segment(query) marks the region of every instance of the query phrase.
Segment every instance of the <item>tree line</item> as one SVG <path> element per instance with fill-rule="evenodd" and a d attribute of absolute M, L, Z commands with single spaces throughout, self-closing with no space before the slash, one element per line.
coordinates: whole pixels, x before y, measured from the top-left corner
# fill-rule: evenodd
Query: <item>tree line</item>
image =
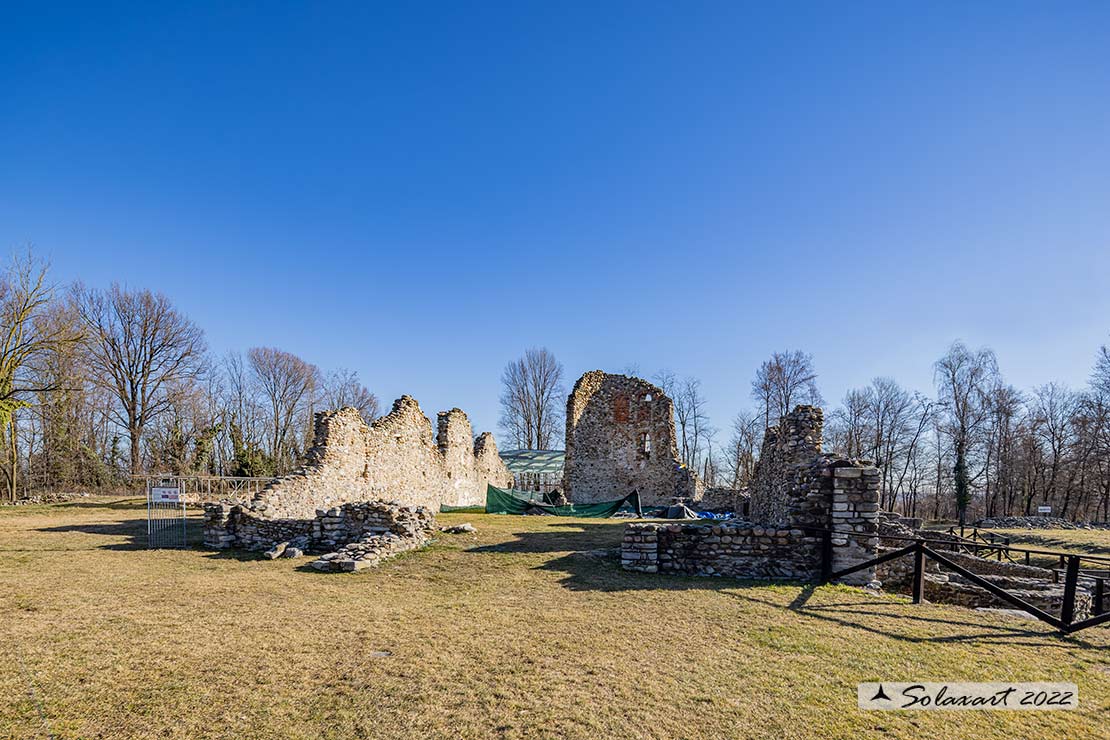
<path fill-rule="evenodd" d="M 203 331 L 160 293 L 114 285 L 104 290 L 50 282 L 47 266 L 28 255 L 11 259 L 0 272 L 0 495 L 10 499 L 34 491 L 117 487 L 146 472 L 274 477 L 295 468 L 310 444 L 314 411 L 353 405 L 369 423 L 380 413 L 378 400 L 350 369 L 327 372 L 293 353 L 275 347 L 255 347 L 216 358 L 208 350 Z M 956 342 L 935 362 L 932 395 L 907 389 L 885 376 L 850 392 L 826 414 L 825 449 L 873 461 L 880 470 L 882 508 L 936 520 L 1037 513 L 1040 506 L 1063 518 L 1110 521 L 1110 349 L 1099 347 L 1088 384 L 1075 390 L 1053 381 L 1024 392 L 1006 382 L 993 352 Z M 756 369 L 749 391 L 755 407 L 736 414 L 726 443 L 710 422 L 701 381 L 663 370 L 651 377 L 675 403 L 676 444 L 681 461 L 712 486 L 743 488 L 752 480 L 764 430 L 799 403 L 822 404 L 812 355 L 797 350 L 776 352 Z M 501 398 L 503 447 L 561 448 L 565 398 L 562 366 L 548 349 L 531 349 L 504 369 Z"/>
<path fill-rule="evenodd" d="M 1088 385 L 1076 390 L 1054 381 L 1024 392 L 1007 383 L 990 348 L 973 349 L 958 340 L 933 365 L 934 395 L 904 389 L 894 378 L 877 377 L 867 386 L 848 391 L 839 405 L 826 415 L 824 449 L 872 461 L 881 471 L 881 508 L 923 518 L 968 521 L 984 517 L 1035 514 L 1045 506 L 1053 516 L 1078 520 L 1110 521 L 1110 352 L 1105 344 L 1098 349 Z M 820 403 L 812 355 L 799 352 L 778 353 L 762 366 L 752 384 L 752 398 L 763 403 L 763 413 L 742 412 L 735 418 L 726 463 L 730 486 L 743 487 L 751 480 L 766 421 L 777 419 L 797 402 Z"/>
<path fill-rule="evenodd" d="M 47 266 L 29 254 L 11 259 L 0 274 L 0 445 L 2 452 L 0 495 L 10 499 L 39 490 L 69 490 L 125 486 L 133 475 L 149 473 L 275 477 L 295 468 L 311 441 L 313 413 L 319 409 L 355 406 L 369 423 L 379 414 L 379 402 L 353 371 L 340 369 L 327 373 L 295 354 L 273 347 L 255 347 L 218 358 L 209 352 L 203 331 L 160 293 L 114 285 L 102 291 L 81 285 L 58 286 L 50 282 Z"/>
<path fill-rule="evenodd" d="M 881 508 L 930 519 L 968 521 L 989 516 L 1034 515 L 1047 506 L 1052 516 L 1078 520 L 1110 521 L 1110 350 L 1105 344 L 1098 349 L 1088 385 L 1074 390 L 1054 381 L 1023 392 L 1006 382 L 992 350 L 970 348 L 958 340 L 932 365 L 934 384 L 931 394 L 905 389 L 894 378 L 876 377 L 866 386 L 850 390 L 825 416 L 824 449 L 873 462 L 881 472 Z M 792 349 L 774 353 L 757 368 L 749 390 L 756 407 L 735 415 L 727 443 L 718 444 L 719 431 L 709 421 L 706 398 L 699 380 L 663 370 L 651 377 L 674 402 L 676 445 L 681 462 L 701 476 L 706 485 L 742 489 L 752 480 L 766 429 L 799 404 L 822 405 L 813 355 Z M 558 446 L 565 398 L 561 365 L 547 349 L 533 349 L 507 367 L 503 379 L 501 431 L 515 447 Z M 624 373 L 641 376 L 638 366 L 628 366 Z"/>

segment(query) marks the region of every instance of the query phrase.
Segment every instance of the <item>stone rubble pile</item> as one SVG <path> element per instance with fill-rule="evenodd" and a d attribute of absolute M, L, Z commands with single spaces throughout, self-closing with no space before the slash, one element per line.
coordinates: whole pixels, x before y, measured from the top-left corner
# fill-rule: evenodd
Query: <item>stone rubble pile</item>
<path fill-rule="evenodd" d="M 325 554 L 308 565 L 319 571 L 342 572 L 352 572 L 379 565 L 384 560 L 403 552 L 423 547 L 429 538 L 424 535 L 404 537 L 391 533 L 383 534 L 367 534 L 356 541 L 343 545 L 339 550 Z"/>
<path fill-rule="evenodd" d="M 349 572 L 375 566 L 388 557 L 424 546 L 436 530 L 434 514 L 426 508 L 402 506 L 395 502 L 370 501 L 346 504 L 327 510 L 319 510 L 313 526 L 313 543 L 316 550 L 332 550 L 310 564 L 313 568 L 323 571 Z"/>
<path fill-rule="evenodd" d="M 287 519 L 275 520 L 259 518 L 249 508 L 224 504 L 205 505 L 205 538 L 208 545 L 223 548 L 238 548 L 260 551 L 269 559 L 302 557 L 306 552 L 323 553 L 312 565 L 315 569 L 329 571 L 352 571 L 376 565 L 387 557 L 424 546 L 436 531 L 435 514 L 423 507 L 407 507 L 393 501 L 362 501 L 347 503 L 327 509 L 317 509 L 315 518 L 308 520 Z"/>

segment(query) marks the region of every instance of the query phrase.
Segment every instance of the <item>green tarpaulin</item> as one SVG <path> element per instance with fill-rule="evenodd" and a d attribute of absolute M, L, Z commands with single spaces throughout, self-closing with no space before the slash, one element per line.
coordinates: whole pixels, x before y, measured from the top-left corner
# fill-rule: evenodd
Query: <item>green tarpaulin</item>
<path fill-rule="evenodd" d="M 618 500 L 585 504 L 551 505 L 520 497 L 513 492 L 504 490 L 488 485 L 485 512 L 490 513 L 523 515 L 530 509 L 537 509 L 557 516 L 606 518 L 611 516 L 628 502 L 640 517 L 641 511 L 638 493 L 634 492 Z"/>

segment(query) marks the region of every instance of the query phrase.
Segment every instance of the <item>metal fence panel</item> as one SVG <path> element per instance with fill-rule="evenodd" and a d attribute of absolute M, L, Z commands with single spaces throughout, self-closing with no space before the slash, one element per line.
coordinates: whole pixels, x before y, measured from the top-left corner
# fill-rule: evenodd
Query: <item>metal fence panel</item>
<path fill-rule="evenodd" d="M 179 480 L 160 480 L 148 479 L 147 484 L 148 528 L 148 548 L 186 548 L 186 506 L 183 488 Z"/>

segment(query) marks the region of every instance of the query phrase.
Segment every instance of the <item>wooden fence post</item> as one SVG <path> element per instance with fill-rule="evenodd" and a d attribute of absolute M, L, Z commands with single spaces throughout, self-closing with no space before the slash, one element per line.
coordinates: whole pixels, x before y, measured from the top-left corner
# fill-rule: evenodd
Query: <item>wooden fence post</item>
<path fill-rule="evenodd" d="M 912 597 L 914 605 L 922 603 L 924 593 L 925 575 L 923 542 L 919 540 L 914 551 L 914 569 L 912 589 Z"/>
<path fill-rule="evenodd" d="M 1067 564 L 1061 613 L 1061 620 L 1065 626 L 1070 625 L 1074 621 L 1076 589 L 1077 585 L 1080 562 L 1080 557 L 1073 555 L 1067 556 Z"/>

